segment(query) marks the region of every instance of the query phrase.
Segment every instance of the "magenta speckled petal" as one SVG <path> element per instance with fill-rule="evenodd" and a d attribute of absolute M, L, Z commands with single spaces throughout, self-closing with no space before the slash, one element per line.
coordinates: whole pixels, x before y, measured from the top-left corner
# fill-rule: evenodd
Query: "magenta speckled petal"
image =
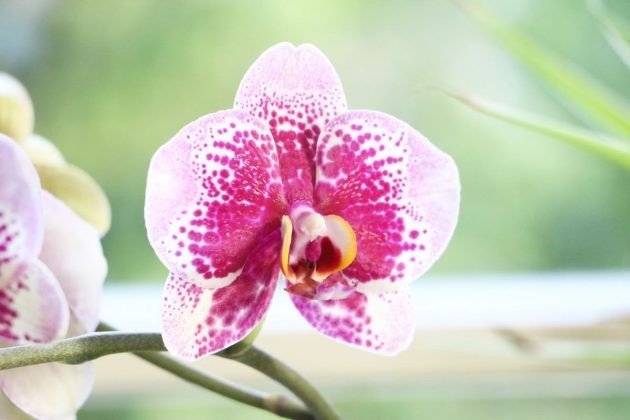
<path fill-rule="evenodd" d="M 410 295 L 407 287 L 402 287 L 398 289 L 385 292 L 363 294 L 356 291 L 345 299 L 331 300 L 317 300 L 307 299 L 294 294 L 289 295 L 297 309 L 311 325 L 323 334 L 335 340 L 369 351 L 384 355 L 393 355 L 407 348 L 412 340 L 414 328 L 414 318 Z"/>
<path fill-rule="evenodd" d="M 94 383 L 94 369 L 92 363 L 87 363 L 80 365 L 67 365 L 55 363 L 50 363 L 7 370 L 0 372 L 0 386 L 9 399 L 19 408 L 33 417 L 40 419 L 73 419 L 77 411 L 87 399 Z"/>
<path fill-rule="evenodd" d="M 27 156 L 14 141 L 0 133 L 0 288 L 11 281 L 13 273 L 20 264 L 35 259 L 41 250 L 43 238 L 43 227 L 39 180 L 33 166 Z"/>
<path fill-rule="evenodd" d="M 172 273 L 166 283 L 162 311 L 162 331 L 165 344 L 170 352 L 188 360 L 194 360 L 219 351 L 241 340 L 260 322 L 267 310 L 276 287 L 279 271 L 280 231 L 276 230 L 270 234 L 254 249 L 241 274 L 233 283 L 219 289 L 205 289 L 177 278 Z"/>
<path fill-rule="evenodd" d="M 149 240 L 158 256 L 175 277 L 205 288 L 217 288 L 228 284 L 237 278 L 251 249 L 268 233 L 280 226 L 280 218 L 286 208 L 278 166 L 275 144 L 266 126 L 260 121 L 240 111 L 225 111 L 205 116 L 184 127 L 177 135 L 157 151 L 150 165 L 147 182 L 145 217 Z"/>
<path fill-rule="evenodd" d="M 99 310 L 103 283 L 107 272 L 107 263 L 103 254 L 98 231 L 75 213 L 61 201 L 44 191 L 43 196 L 45 230 L 43 247 L 39 258 L 54 274 L 63 290 L 71 310 L 85 328 L 89 331 L 93 331 L 98 324 L 100 315 Z"/>
<path fill-rule="evenodd" d="M 355 261 L 344 271 L 344 275 L 361 283 L 377 282 L 386 287 L 394 283 L 411 281 L 424 273 L 443 252 L 454 230 L 458 215 L 460 190 L 458 172 L 453 160 L 407 124 L 385 114 L 371 111 L 351 111 L 329 123 L 318 142 L 316 159 L 317 179 L 315 194 L 315 206 L 323 214 L 337 214 L 348 222 L 356 234 L 358 251 Z"/>
<path fill-rule="evenodd" d="M 63 293 L 54 276 L 47 267 L 39 261 L 35 262 L 27 266 L 21 266 L 15 273 L 11 282 L 0 290 L 0 340 L 14 344 L 34 343 L 47 342 L 64 336 L 68 328 L 69 318 L 68 305 Z"/>
<path fill-rule="evenodd" d="M 234 108 L 243 110 L 267 123 L 270 128 L 277 145 L 282 175 L 288 201 L 303 200 L 311 201 L 315 168 L 313 160 L 317 139 L 326 123 L 347 109 L 343 88 L 333 67 L 329 61 L 316 47 L 307 44 L 296 47 L 288 43 L 281 43 L 265 51 L 250 68 L 242 80 L 236 96 Z"/>

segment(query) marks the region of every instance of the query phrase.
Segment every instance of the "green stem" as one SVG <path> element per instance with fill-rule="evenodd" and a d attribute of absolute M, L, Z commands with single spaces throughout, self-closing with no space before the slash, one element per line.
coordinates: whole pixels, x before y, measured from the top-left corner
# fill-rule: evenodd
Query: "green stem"
<path fill-rule="evenodd" d="M 265 394 L 252 391 L 210 376 L 199 370 L 185 365 L 167 356 L 155 353 L 166 350 L 160 333 L 128 333 L 113 331 L 105 324 L 100 324 L 99 329 L 108 331 L 73 337 L 47 344 L 18 346 L 0 349 L 0 370 L 9 369 L 44 363 L 57 362 L 72 364 L 78 364 L 110 354 L 131 352 L 151 363 L 164 369 L 185 380 L 230 398 L 271 412 L 284 417 L 299 419 L 310 419 L 314 417 L 323 420 L 340 418 L 319 392 L 295 371 L 280 361 L 253 346 L 238 344 L 219 353 L 218 355 L 250 366 L 287 387 L 306 404 L 310 412 L 280 395 Z"/>
<path fill-rule="evenodd" d="M 149 351 L 134 352 L 137 357 L 163 369 L 184 380 L 231 399 L 272 412 L 278 416 L 295 419 L 313 420 L 313 416 L 302 406 L 279 394 L 269 394 L 245 388 L 221 378 L 213 377 L 198 369 L 183 364 L 169 356 Z M 106 323 L 102 322 L 97 326 L 97 331 L 111 332 L 116 330 Z M 166 350 L 160 335 L 161 347 L 159 351 Z"/>
<path fill-rule="evenodd" d="M 245 388 L 226 380 L 213 377 L 198 369 L 184 365 L 169 356 L 153 352 L 136 352 L 135 355 L 150 363 L 163 369 L 186 381 L 200 386 L 208 390 L 245 404 L 263 409 L 282 417 L 303 420 L 312 420 L 313 416 L 305 407 L 280 394 L 271 394 Z"/>
<path fill-rule="evenodd" d="M 156 333 L 142 333 L 130 334 L 118 332 L 102 332 L 69 338 L 50 343 L 35 345 L 26 345 L 4 348 L 0 349 L 0 370 L 8 369 L 44 363 L 57 362 L 72 364 L 78 364 L 110 354 L 143 351 L 165 351 L 161 335 Z"/>
<path fill-rule="evenodd" d="M 309 407 L 317 419 L 327 420 L 340 419 L 340 417 L 317 390 L 294 370 L 286 364 L 254 346 L 249 346 L 239 351 L 238 344 L 218 354 L 219 356 L 239 362 L 255 369 L 278 382 L 282 384 L 290 390 Z"/>

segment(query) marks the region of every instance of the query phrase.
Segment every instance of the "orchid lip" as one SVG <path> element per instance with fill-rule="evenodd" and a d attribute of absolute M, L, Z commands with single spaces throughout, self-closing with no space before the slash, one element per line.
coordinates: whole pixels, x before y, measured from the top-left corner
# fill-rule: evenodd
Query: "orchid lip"
<path fill-rule="evenodd" d="M 290 286 L 287 290 L 303 295 L 314 293 L 313 289 L 330 275 L 346 268 L 354 261 L 357 251 L 356 235 L 350 226 L 342 217 L 335 215 L 321 215 L 306 204 L 299 204 L 291 210 L 289 214 L 282 217 L 282 236 L 281 269 L 286 278 L 297 287 Z"/>

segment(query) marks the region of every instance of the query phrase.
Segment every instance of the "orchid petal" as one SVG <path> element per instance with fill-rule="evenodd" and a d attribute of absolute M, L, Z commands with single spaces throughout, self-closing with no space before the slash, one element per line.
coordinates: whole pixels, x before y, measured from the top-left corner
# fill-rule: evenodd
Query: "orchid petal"
<path fill-rule="evenodd" d="M 351 111 L 328 123 L 317 145 L 317 181 L 315 193 L 315 205 L 320 213 L 339 215 L 349 223 L 356 235 L 358 252 L 355 261 L 343 271 L 345 276 L 363 283 L 376 282 L 384 286 L 400 282 L 409 282 L 424 273 L 443 252 L 453 232 L 457 220 L 459 204 L 459 180 L 456 166 L 450 157 L 438 149 L 410 126 L 386 114 L 370 111 Z"/>
<path fill-rule="evenodd" d="M 6 395 L 15 405 L 28 414 L 37 418 L 48 419 L 66 419 L 73 418 L 77 410 L 84 404 L 93 386 L 94 380 L 94 368 L 92 362 L 79 365 L 68 365 L 56 363 L 49 363 L 12 369 L 0 372 L 0 386 Z"/>
<path fill-rule="evenodd" d="M 45 228 L 44 242 L 40 258 L 54 274 L 65 294 L 71 311 L 85 327 L 88 331 L 94 331 L 99 321 L 99 315 L 101 291 L 107 272 L 107 263 L 104 257 L 99 237 L 97 230 L 81 218 L 62 202 L 45 191 L 43 197 Z"/>
<path fill-rule="evenodd" d="M 67 303 L 62 290 L 51 271 L 39 261 L 35 262 L 27 266 L 22 266 L 15 274 L 12 282 L 0 289 L 0 339 L 14 344 L 47 342 L 64 336 L 68 328 L 69 317 Z"/>
<path fill-rule="evenodd" d="M 316 47 L 307 44 L 296 47 L 288 43 L 282 43 L 272 47 L 263 53 L 249 69 L 242 80 L 236 95 L 234 108 L 242 110 L 268 123 L 277 146 L 281 172 L 288 201 L 303 200 L 311 201 L 312 197 L 315 168 L 313 160 L 317 138 L 327 122 L 345 111 L 347 107 L 341 83 L 331 63 Z"/>
<path fill-rule="evenodd" d="M 13 404 L 4 394 L 5 393 L 0 392 L 0 419 L 23 420 L 32 420 L 32 416 L 29 416 Z"/>
<path fill-rule="evenodd" d="M 75 212 L 98 230 L 102 236 L 109 230 L 111 223 L 111 208 L 106 195 L 100 186 L 88 173 L 77 167 L 70 165 L 64 165 L 45 163 L 34 163 L 41 180 L 42 188 L 46 190 L 64 202 Z"/>
<path fill-rule="evenodd" d="M 42 213 L 39 182 L 35 170 L 25 154 L 16 143 L 0 133 L 0 281 L 0 288 L 10 282 L 14 271 L 23 263 L 36 258 L 41 249 L 43 238 L 43 230 Z"/>
<path fill-rule="evenodd" d="M 239 341 L 255 328 L 265 315 L 276 287 L 279 272 L 278 255 L 281 244 L 280 233 L 278 229 L 266 237 L 252 252 L 238 278 L 229 285 L 218 289 L 206 289 L 178 278 L 172 272 L 166 284 L 162 312 L 163 336 L 166 347 L 171 352 L 187 360 L 194 360 L 219 351 Z"/>
<path fill-rule="evenodd" d="M 354 280 L 350 280 L 344 277 L 341 272 L 336 272 L 329 276 L 321 282 L 316 284 L 312 298 L 316 300 L 333 300 L 344 299 L 353 294 L 356 290 L 358 281 Z"/>
<path fill-rule="evenodd" d="M 259 121 L 240 111 L 225 111 L 205 116 L 186 126 L 172 139 L 158 150 L 152 160 L 148 175 L 145 211 L 145 217 L 149 240 L 158 256 L 175 277 L 207 288 L 223 287 L 236 279 L 257 239 L 279 226 L 281 216 L 286 206 L 282 191 L 275 145 L 266 127 Z"/>
<path fill-rule="evenodd" d="M 410 294 L 406 286 L 395 290 L 370 294 L 355 292 L 343 299 L 329 300 L 318 300 L 305 298 L 294 294 L 289 295 L 297 309 L 308 322 L 321 333 L 335 340 L 369 351 L 384 355 L 393 355 L 407 348 L 412 340 L 414 328 L 413 311 Z"/>
<path fill-rule="evenodd" d="M 0 72 L 0 132 L 7 135 L 18 142 L 24 141 L 32 132 L 34 124 L 34 111 L 32 102 L 30 96 L 24 86 L 18 80 L 6 73 Z"/>

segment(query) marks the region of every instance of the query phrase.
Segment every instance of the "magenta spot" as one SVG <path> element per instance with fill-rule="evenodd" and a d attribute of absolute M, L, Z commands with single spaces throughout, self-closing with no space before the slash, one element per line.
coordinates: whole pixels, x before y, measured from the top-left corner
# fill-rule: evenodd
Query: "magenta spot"
<path fill-rule="evenodd" d="M 318 261 L 322 254 L 322 249 L 321 242 L 316 240 L 317 241 L 312 241 L 308 243 L 305 251 L 305 255 L 308 260 L 313 261 Z"/>

